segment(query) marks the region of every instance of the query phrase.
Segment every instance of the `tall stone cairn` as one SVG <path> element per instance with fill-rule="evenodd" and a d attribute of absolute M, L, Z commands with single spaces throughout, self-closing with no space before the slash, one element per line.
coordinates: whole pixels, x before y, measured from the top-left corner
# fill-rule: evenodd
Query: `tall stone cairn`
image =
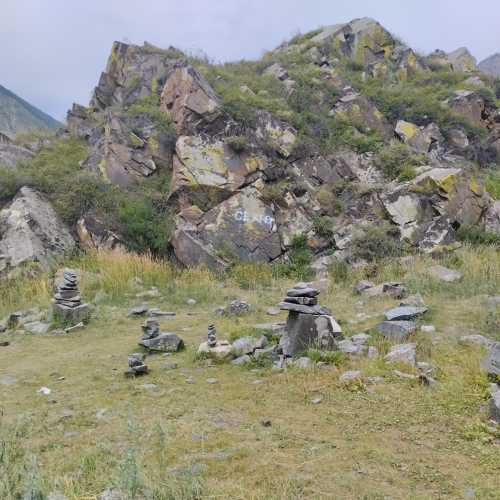
<path fill-rule="evenodd" d="M 288 357 L 295 356 L 304 352 L 311 348 L 330 350 L 336 349 L 336 341 L 342 339 L 342 330 L 331 314 L 329 309 L 318 305 L 319 290 L 305 283 L 299 283 L 289 290 L 285 298 L 279 305 L 280 309 L 289 311 L 286 328 L 286 332 L 282 337 L 280 343 L 284 355 Z"/>
<path fill-rule="evenodd" d="M 57 318 L 66 323 L 77 323 L 88 320 L 90 316 L 90 312 L 89 305 L 82 302 L 78 285 L 78 278 L 76 272 L 70 269 L 63 270 L 63 281 L 58 284 L 54 298 L 54 303 L 53 308 L 54 314 Z"/>

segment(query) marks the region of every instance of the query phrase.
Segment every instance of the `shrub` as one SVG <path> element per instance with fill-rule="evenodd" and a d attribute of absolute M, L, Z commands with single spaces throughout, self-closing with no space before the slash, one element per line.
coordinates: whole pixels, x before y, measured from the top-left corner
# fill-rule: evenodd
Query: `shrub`
<path fill-rule="evenodd" d="M 484 177 L 485 188 L 486 190 L 495 200 L 500 200 L 500 170 L 493 170 Z"/>
<path fill-rule="evenodd" d="M 321 237 L 329 240 L 333 238 L 334 231 L 333 230 L 333 223 L 330 217 L 324 216 L 318 216 L 313 219 L 313 228 L 316 234 Z"/>
<path fill-rule="evenodd" d="M 375 160 L 376 166 L 386 174 L 389 178 L 393 179 L 397 178 L 400 180 L 410 180 L 415 177 L 415 167 L 425 164 L 427 160 L 425 155 L 419 155 L 412 152 L 405 144 L 399 143 L 393 143 L 383 148 L 378 154 Z"/>
<path fill-rule="evenodd" d="M 370 262 L 383 258 L 397 256 L 401 254 L 401 245 L 396 239 L 399 235 L 399 231 L 395 228 L 384 225 L 382 226 L 371 226 L 363 228 L 362 232 L 354 237 L 352 243 L 352 254 L 355 259 L 361 259 Z"/>
<path fill-rule="evenodd" d="M 151 94 L 151 95 L 138 100 L 132 105 L 128 109 L 127 111 L 130 116 L 137 117 L 145 115 L 153 122 L 159 133 L 169 135 L 175 137 L 175 128 L 173 123 L 169 114 L 160 110 L 160 101 L 159 96 L 155 94 Z"/>
<path fill-rule="evenodd" d="M 500 78 L 496 78 L 493 85 L 495 95 L 497 99 L 500 99 Z"/>
<path fill-rule="evenodd" d="M 280 263 L 273 266 L 274 275 L 278 278 L 292 278 L 304 281 L 309 279 L 315 274 L 310 266 L 313 255 L 307 244 L 307 237 L 304 235 L 296 235 L 293 239 L 288 255 L 289 261 L 287 264 Z"/>
<path fill-rule="evenodd" d="M 463 225 L 458 229 L 457 234 L 458 239 L 461 241 L 467 242 L 473 245 L 487 245 L 500 246 L 500 235 L 486 231 L 483 227 L 477 226 Z"/>
<path fill-rule="evenodd" d="M 228 145 L 235 153 L 240 154 L 246 150 L 248 149 L 248 141 L 246 137 L 244 136 L 233 136 L 226 139 L 226 142 Z"/>

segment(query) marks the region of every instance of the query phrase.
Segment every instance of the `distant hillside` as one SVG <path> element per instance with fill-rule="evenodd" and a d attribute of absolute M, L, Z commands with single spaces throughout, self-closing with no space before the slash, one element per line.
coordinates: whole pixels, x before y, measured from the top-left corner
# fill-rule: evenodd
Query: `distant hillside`
<path fill-rule="evenodd" d="M 486 74 L 493 77 L 500 77 L 500 53 L 496 53 L 482 61 L 478 66 L 481 71 Z"/>
<path fill-rule="evenodd" d="M 19 133 L 40 129 L 57 129 L 61 124 L 53 118 L 36 108 L 7 89 L 0 85 L 0 132 L 5 134 L 11 138 Z"/>

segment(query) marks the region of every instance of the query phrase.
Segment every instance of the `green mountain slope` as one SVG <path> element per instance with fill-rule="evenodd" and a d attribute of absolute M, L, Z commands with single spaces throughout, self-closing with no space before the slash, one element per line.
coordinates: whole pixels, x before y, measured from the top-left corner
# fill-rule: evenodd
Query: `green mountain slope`
<path fill-rule="evenodd" d="M 0 85 L 0 132 L 12 137 L 19 133 L 42 129 L 57 129 L 61 124 L 57 121 L 19 97 L 4 87 Z"/>

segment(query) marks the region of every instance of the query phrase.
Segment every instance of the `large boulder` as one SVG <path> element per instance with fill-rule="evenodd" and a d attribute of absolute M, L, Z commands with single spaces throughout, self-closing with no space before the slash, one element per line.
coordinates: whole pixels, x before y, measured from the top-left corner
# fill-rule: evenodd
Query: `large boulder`
<path fill-rule="evenodd" d="M 177 198 L 181 197 L 205 206 L 212 206 L 228 197 L 244 185 L 251 181 L 251 176 L 264 169 L 267 164 L 264 157 L 248 152 L 236 153 L 224 140 L 213 140 L 205 139 L 200 136 L 180 136 L 176 144 L 176 152 L 173 162 L 173 172 L 171 186 L 171 197 Z"/>
<path fill-rule="evenodd" d="M 444 103 L 456 114 L 466 119 L 473 125 L 479 128 L 489 128 L 490 126 L 488 118 L 492 111 L 480 92 L 469 90 L 457 90 L 452 97 Z"/>
<path fill-rule="evenodd" d="M 140 99 L 150 96 L 152 91 L 157 91 L 169 72 L 183 56 L 182 52 L 172 48 L 164 50 L 147 43 L 142 46 L 132 45 L 120 42 L 114 42 L 112 48 L 105 71 L 101 75 L 98 85 L 94 91 L 91 103 L 91 109 L 103 110 L 111 106 L 127 106 Z"/>
<path fill-rule="evenodd" d="M 223 114 L 219 100 L 214 91 L 200 73 L 191 66 L 180 62 L 168 76 L 161 95 L 161 110 L 169 114 L 175 125 L 178 135 L 190 135 L 202 131 L 209 125 L 215 130 L 223 121 Z"/>
<path fill-rule="evenodd" d="M 74 249 L 75 243 L 67 227 L 63 224 L 50 204 L 41 194 L 28 187 L 23 187 L 8 207 L 0 211 L 0 272 L 7 271 L 23 264 L 36 263 L 44 270 L 48 270 L 55 261 Z"/>
<path fill-rule="evenodd" d="M 264 202 L 258 189 L 253 186 L 248 186 L 204 214 L 198 214 L 178 226 L 172 240 L 173 245 L 177 259 L 182 263 L 188 266 L 202 263 L 217 267 L 224 266 L 224 261 L 231 260 L 235 258 L 247 261 L 272 261 L 282 253 L 281 244 L 277 229 L 274 207 Z"/>

